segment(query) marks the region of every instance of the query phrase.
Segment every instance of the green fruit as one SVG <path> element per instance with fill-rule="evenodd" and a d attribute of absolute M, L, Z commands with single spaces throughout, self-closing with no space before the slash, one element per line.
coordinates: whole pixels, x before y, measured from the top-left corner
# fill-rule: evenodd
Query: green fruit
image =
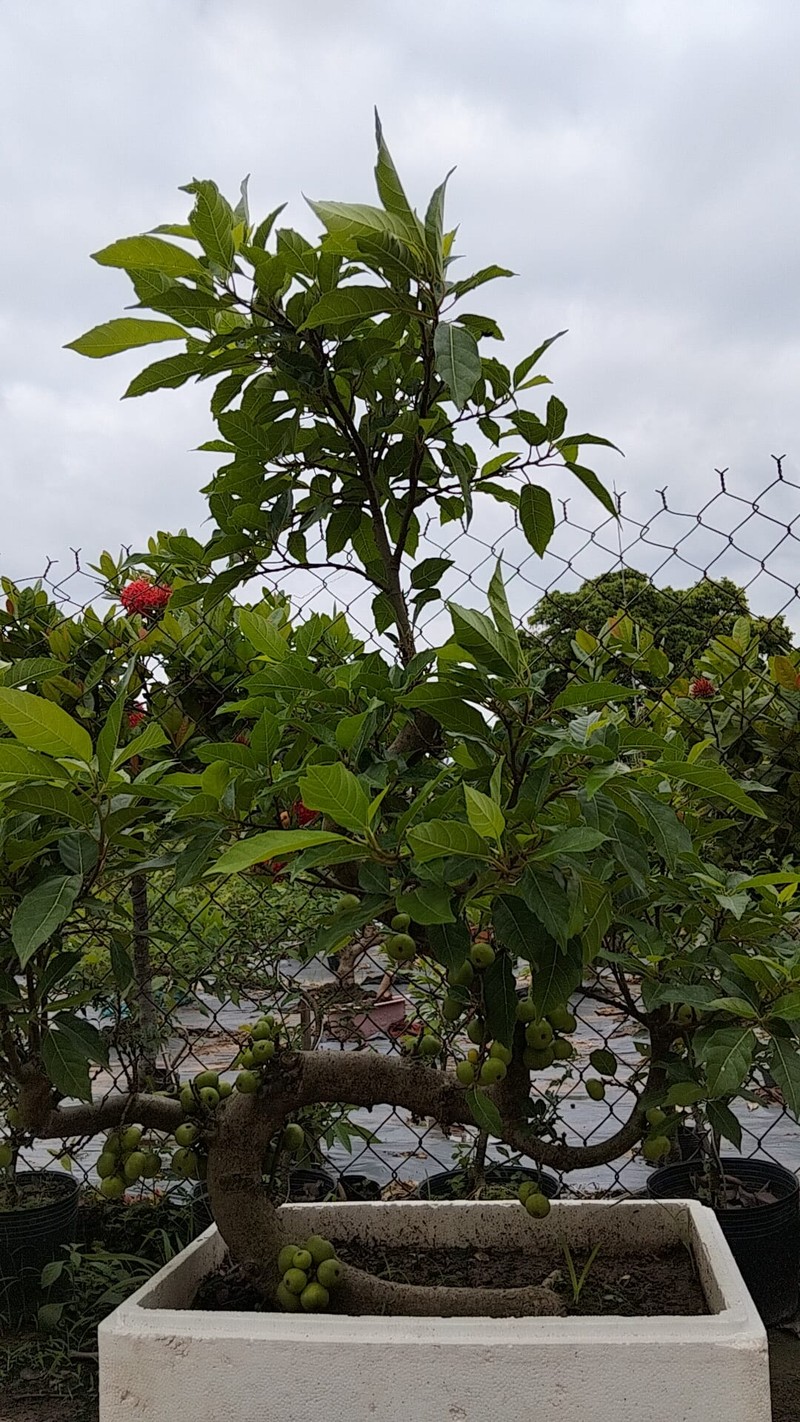
<path fill-rule="evenodd" d="M 159 1154 L 154 1151 L 145 1152 L 145 1165 L 142 1171 L 143 1178 L 150 1179 L 158 1177 L 161 1172 L 161 1159 Z"/>
<path fill-rule="evenodd" d="M 457 968 L 450 969 L 447 976 L 447 980 L 450 986 L 461 987 L 469 987 L 473 983 L 475 974 L 473 966 L 469 959 L 465 959 L 463 963 Z"/>
<path fill-rule="evenodd" d="M 277 1300 L 285 1311 L 299 1311 L 301 1306 L 299 1298 L 288 1290 L 282 1282 L 278 1286 L 276 1292 Z"/>
<path fill-rule="evenodd" d="M 305 1288 L 300 1296 L 300 1301 L 302 1308 L 308 1311 L 319 1311 L 327 1308 L 329 1301 L 329 1292 L 319 1283 L 311 1283 Z"/>
<path fill-rule="evenodd" d="M 527 1045 L 535 1050 L 542 1051 L 551 1045 L 553 1038 L 553 1030 L 549 1023 L 544 1020 L 530 1022 L 525 1029 L 525 1037 Z"/>
<path fill-rule="evenodd" d="M 103 1149 L 104 1152 L 112 1155 L 115 1159 L 119 1157 L 122 1152 L 121 1135 L 120 1131 L 111 1131 L 107 1135 Z"/>
<path fill-rule="evenodd" d="M 411 920 L 409 915 L 405 913 L 397 913 L 392 917 L 390 927 L 396 933 L 404 933 L 408 931 Z"/>
<path fill-rule="evenodd" d="M 217 1089 L 210 1087 L 205 1087 L 200 1090 L 199 1095 L 201 1104 L 206 1110 L 210 1111 L 214 1110 L 219 1103 L 220 1098 Z"/>
<path fill-rule="evenodd" d="M 550 1200 L 542 1193 L 538 1191 L 533 1191 L 527 1198 L 525 1202 L 525 1207 L 529 1215 L 535 1218 L 544 1218 L 549 1214 L 551 1207 Z"/>
<path fill-rule="evenodd" d="M 335 1250 L 330 1241 L 318 1235 L 312 1235 L 305 1240 L 304 1248 L 311 1256 L 314 1264 L 318 1266 L 335 1257 Z"/>
<path fill-rule="evenodd" d="M 305 1134 L 301 1125 L 293 1122 L 287 1124 L 284 1129 L 282 1139 L 282 1144 L 284 1148 L 294 1154 L 301 1150 L 305 1141 Z"/>
<path fill-rule="evenodd" d="M 21 1127 L 22 1123 L 21 1115 L 17 1106 L 10 1106 L 5 1113 L 5 1118 L 9 1127 L 13 1129 L 17 1129 Z"/>
<path fill-rule="evenodd" d="M 328 1290 L 334 1287 L 339 1283 L 342 1273 L 342 1266 L 339 1260 L 334 1257 L 332 1257 L 319 1264 L 317 1270 L 317 1277 L 318 1283 Z"/>
<path fill-rule="evenodd" d="M 137 1126 L 130 1126 L 123 1131 L 120 1137 L 120 1145 L 123 1152 L 128 1152 L 136 1150 L 142 1138 L 143 1133 L 141 1127 Z"/>
<path fill-rule="evenodd" d="M 292 1267 L 284 1274 L 282 1282 L 285 1288 L 293 1295 L 298 1296 L 302 1294 L 307 1285 L 308 1281 L 306 1272 L 300 1268 Z"/>
<path fill-rule="evenodd" d="M 353 894 L 345 894 L 339 899 L 334 908 L 335 915 L 354 912 L 360 908 L 360 901 L 358 897 Z"/>
<path fill-rule="evenodd" d="M 466 1030 L 466 1034 L 469 1040 L 476 1045 L 480 1045 L 484 1042 L 486 1035 L 486 1031 L 485 1024 L 479 1018 L 474 1018 L 469 1023 Z"/>
<path fill-rule="evenodd" d="M 196 1125 L 189 1123 L 183 1123 L 177 1127 L 174 1133 L 174 1137 L 178 1146 L 185 1147 L 191 1147 L 197 1140 L 200 1133 Z"/>
<path fill-rule="evenodd" d="M 671 1148 L 670 1140 L 665 1136 L 659 1135 L 648 1138 L 642 1145 L 642 1153 L 645 1159 L 650 1163 L 654 1163 L 668 1155 Z"/>
<path fill-rule="evenodd" d="M 535 1004 L 531 998 L 524 998 L 518 1002 L 516 1010 L 516 1019 L 521 1022 L 528 1023 L 534 1021 L 538 1016 L 538 1010 Z"/>
<path fill-rule="evenodd" d="M 552 1065 L 554 1058 L 553 1047 L 551 1046 L 542 1050 L 538 1050 L 533 1048 L 526 1048 L 523 1054 L 523 1063 L 528 1070 L 540 1071 L 545 1069 Z"/>
<path fill-rule="evenodd" d="M 181 1106 L 186 1113 L 194 1111 L 197 1105 L 196 1099 L 192 1087 L 187 1085 L 182 1088 L 179 1097 Z"/>
<path fill-rule="evenodd" d="M 251 1033 L 251 1037 L 254 1042 L 270 1039 L 273 1034 L 273 1030 L 266 1021 L 262 1019 L 256 1024 Z"/>
<path fill-rule="evenodd" d="M 277 1263 L 278 1271 L 283 1277 L 293 1266 L 293 1262 L 296 1251 L 296 1246 L 291 1244 L 283 1247 L 279 1253 Z"/>
<path fill-rule="evenodd" d="M 140 1151 L 134 1151 L 126 1158 L 124 1166 L 124 1176 L 127 1183 L 132 1185 L 142 1175 L 146 1162 L 146 1157 L 144 1152 Z"/>
<path fill-rule="evenodd" d="M 566 1061 L 572 1058 L 574 1054 L 574 1048 L 565 1038 L 558 1038 L 552 1044 L 550 1049 L 552 1052 L 554 1060 Z"/>
<path fill-rule="evenodd" d="M 224 1099 L 231 1095 L 233 1090 L 233 1086 L 231 1082 L 227 1081 L 221 1081 L 218 1089 L 219 1091 L 220 1099 Z"/>
<path fill-rule="evenodd" d="M 297 1248 L 293 1258 L 293 1268 L 306 1272 L 310 1271 L 314 1263 L 313 1257 L 310 1251 L 304 1248 Z"/>
<path fill-rule="evenodd" d="M 518 1187 L 518 1199 L 524 1204 L 532 1193 L 536 1192 L 538 1187 L 533 1181 L 525 1181 Z"/>
<path fill-rule="evenodd" d="M 483 1064 L 480 1070 L 479 1081 L 485 1085 L 493 1085 L 504 1079 L 507 1073 L 506 1064 L 494 1057 L 489 1057 Z"/>
<path fill-rule="evenodd" d="M 259 1066 L 263 1065 L 273 1057 L 275 1053 L 275 1043 L 271 1040 L 260 1040 L 255 1042 L 251 1050 L 254 1065 Z"/>
<path fill-rule="evenodd" d="M 112 1200 L 121 1199 L 123 1196 L 126 1188 L 124 1179 L 118 1175 L 114 1175 L 102 1180 L 98 1190 L 104 1198 Z"/>
<path fill-rule="evenodd" d="M 592 1078 L 585 1083 L 587 1093 L 591 1099 L 597 1102 L 604 1100 L 605 1096 L 605 1084 L 600 1080 Z"/>
<path fill-rule="evenodd" d="M 409 955 L 416 956 L 416 944 L 414 939 L 409 933 L 399 933 L 394 935 L 388 940 L 392 947 L 394 952 L 402 959 Z"/>
<path fill-rule="evenodd" d="M 103 1151 L 99 1157 L 96 1164 L 96 1170 L 99 1178 L 102 1180 L 109 1178 L 115 1174 L 117 1166 L 116 1157 L 110 1153 Z"/>
<path fill-rule="evenodd" d="M 663 1125 L 667 1118 L 667 1113 L 657 1106 L 649 1109 L 646 1114 L 648 1125 L 652 1128 L 657 1128 Z"/>
<path fill-rule="evenodd" d="M 247 1047 L 240 1052 L 237 1060 L 240 1067 L 247 1069 L 251 1069 L 255 1065 L 254 1049 Z"/>
<path fill-rule="evenodd" d="M 3 1141 L 0 1145 L 0 1170 L 6 1170 L 13 1160 L 13 1150 L 10 1144 Z"/>
<path fill-rule="evenodd" d="M 185 1148 L 180 1148 L 173 1153 L 171 1160 L 171 1168 L 176 1175 L 186 1179 L 194 1178 L 197 1174 L 197 1155 L 192 1151 Z"/>
<path fill-rule="evenodd" d="M 476 1071 L 475 1067 L 471 1062 L 462 1060 L 456 1065 L 456 1076 L 458 1081 L 465 1086 L 470 1086 L 475 1082 Z"/>
<path fill-rule="evenodd" d="M 474 967 L 481 970 L 488 968 L 495 960 L 496 955 L 494 950 L 489 943 L 482 942 L 475 942 L 470 949 L 470 960 Z"/>
<path fill-rule="evenodd" d="M 449 995 L 444 998 L 442 1005 L 442 1015 L 445 1022 L 452 1023 L 456 1022 L 462 1015 L 465 1009 L 465 1003 L 454 997 Z"/>
<path fill-rule="evenodd" d="M 681 1004 L 676 1010 L 674 1014 L 674 1020 L 681 1025 L 686 1026 L 691 1025 L 694 1021 L 694 1013 L 692 1007 L 687 1004 Z"/>
<path fill-rule="evenodd" d="M 254 1071 L 244 1070 L 237 1075 L 235 1086 L 240 1093 L 247 1094 L 252 1094 L 258 1090 L 260 1083 L 258 1075 Z"/>
<path fill-rule="evenodd" d="M 554 1009 L 547 1014 L 547 1019 L 551 1025 L 556 1031 L 569 1034 L 575 1031 L 577 1027 L 577 1019 L 566 1007 L 562 1006 Z"/>
<path fill-rule="evenodd" d="M 512 1053 L 505 1045 L 498 1041 L 494 1041 L 489 1050 L 489 1056 L 502 1062 L 507 1066 L 511 1064 L 513 1058 Z"/>
<path fill-rule="evenodd" d="M 420 1055 L 424 1057 L 435 1057 L 441 1050 L 441 1041 L 431 1033 L 424 1033 L 420 1039 L 418 1049 Z"/>
<path fill-rule="evenodd" d="M 195 1088 L 199 1091 L 205 1088 L 211 1088 L 218 1089 L 219 1077 L 217 1072 L 210 1070 L 204 1070 L 195 1077 L 194 1082 Z"/>

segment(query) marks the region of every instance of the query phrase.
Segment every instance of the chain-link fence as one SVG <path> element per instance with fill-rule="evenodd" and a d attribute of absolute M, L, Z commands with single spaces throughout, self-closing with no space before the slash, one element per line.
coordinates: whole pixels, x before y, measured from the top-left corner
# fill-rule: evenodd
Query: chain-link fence
<path fill-rule="evenodd" d="M 175 823 L 167 846 L 152 842 L 149 862 L 113 890 L 128 936 L 113 934 L 113 912 L 96 924 L 88 917 L 74 941 L 76 999 L 108 1044 L 108 1062 L 94 1072 L 94 1099 L 123 1088 L 171 1089 L 207 1070 L 230 1082 L 253 1025 L 271 1013 L 288 1041 L 323 1050 L 395 1052 L 433 1019 L 433 979 L 387 963 L 378 930 L 369 927 L 337 952 L 308 953 L 330 913 L 331 892 L 268 864 L 223 882 L 188 875 Z M 566 502 L 544 558 L 533 555 L 512 520 L 496 527 L 497 512 L 478 510 L 470 527 L 433 525 L 424 532 L 420 555 L 451 560 L 442 583 L 443 598 L 478 602 L 501 555 L 510 602 L 533 657 L 563 686 L 579 658 L 600 643 L 649 696 L 659 691 L 659 653 L 671 663 L 669 678 L 702 676 L 704 650 L 749 608 L 762 640 L 760 667 L 769 686 L 769 656 L 789 653 L 800 614 L 797 552 L 800 487 L 786 478 L 778 460 L 772 477 L 754 498 L 733 490 L 722 472 L 698 508 L 675 507 L 666 488 L 648 502 L 618 495 L 619 517 L 591 525 L 572 516 Z M 318 1198 L 337 1188 L 350 1198 L 391 1197 L 437 1187 L 430 1178 L 463 1167 L 483 1152 L 498 1162 L 508 1153 L 467 1127 L 450 1130 L 397 1109 L 352 1110 L 344 1103 L 302 1112 L 304 1143 L 287 1178 L 276 1173 L 273 1185 L 297 1198 Z M 590 972 L 570 1005 L 577 1019 L 573 1056 L 537 1075 L 540 1132 L 575 1143 L 600 1141 L 623 1123 L 642 1072 L 636 982 L 607 966 Z M 149 685 L 129 709 L 130 746 L 156 717 L 167 732 L 180 776 L 183 748 L 199 741 L 235 740 L 247 668 L 240 662 L 235 622 L 217 605 L 195 607 L 182 634 L 179 612 L 171 615 L 169 669 L 158 652 L 147 659 Z M 7 639 L 17 630 L 29 649 L 39 617 L 45 657 L 58 647 L 59 630 L 82 618 L 83 681 L 60 692 L 78 702 L 102 673 L 92 656 L 92 616 L 108 606 L 107 579 L 87 570 L 77 552 L 72 566 L 52 562 L 41 579 L 6 587 Z M 257 588 L 290 600 L 296 623 L 321 610 L 343 609 L 354 636 L 378 645 L 368 592 L 354 570 L 266 568 Z M 800 1167 L 800 1134 L 774 1083 L 762 1077 L 734 1108 L 743 1130 L 742 1153 L 766 1155 L 794 1169 Z M 641 1190 L 648 1167 L 635 1151 L 606 1165 L 571 1173 L 564 1183 L 569 1191 Z M 42 1165 L 53 1155 L 92 1183 L 101 1141 L 94 1139 L 29 1146 L 24 1160 Z M 442 599 L 419 606 L 417 634 L 421 645 L 441 642 L 449 626 Z M 616 1062 L 600 1102 L 585 1092 L 592 1052 L 610 1048 Z M 170 1178 L 168 1142 L 152 1139 L 164 1172 L 135 1186 L 135 1192 L 187 1186 Z M 107 656 L 107 634 L 97 624 L 97 661 Z M 283 811 L 294 822 L 298 806 Z M 213 753 L 202 764 L 212 773 Z"/>

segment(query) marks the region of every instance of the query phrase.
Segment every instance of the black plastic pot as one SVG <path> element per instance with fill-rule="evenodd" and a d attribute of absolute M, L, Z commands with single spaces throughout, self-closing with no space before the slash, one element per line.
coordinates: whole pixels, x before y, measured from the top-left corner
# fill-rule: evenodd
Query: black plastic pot
<path fill-rule="evenodd" d="M 325 1200 L 336 1193 L 336 1183 L 333 1177 L 325 1171 L 317 1167 L 292 1169 L 289 1175 L 288 1201 L 295 1203 L 317 1203 Z"/>
<path fill-rule="evenodd" d="M 371 1177 L 361 1173 L 349 1172 L 339 1176 L 339 1183 L 347 1201 L 372 1201 L 381 1199 L 381 1186 L 379 1182 Z"/>
<path fill-rule="evenodd" d="M 61 1247 L 75 1239 L 79 1190 L 78 1183 L 68 1175 L 54 1171 L 17 1171 L 16 1183 L 22 1195 L 44 1185 L 53 1196 L 47 1202 L 32 1207 L 0 1208 L 0 1317 L 29 1312 L 39 1300 L 41 1272 L 45 1265 L 60 1255 Z"/>
<path fill-rule="evenodd" d="M 514 1193 L 522 1182 L 530 1181 L 537 1183 L 542 1193 L 551 1199 L 558 1198 L 561 1188 L 560 1182 L 556 1176 L 544 1169 L 499 1163 L 488 1165 L 485 1170 L 486 1185 L 503 1185 Z M 446 1199 L 457 1200 L 465 1198 L 465 1169 L 457 1169 L 431 1175 L 421 1182 L 415 1194 L 418 1199 Z"/>
<path fill-rule="evenodd" d="M 723 1172 L 751 1190 L 767 1188 L 778 1197 L 772 1204 L 716 1209 L 715 1213 L 736 1262 L 765 1325 L 773 1325 L 794 1314 L 798 1310 L 800 1265 L 800 1189 L 796 1176 L 784 1167 L 765 1160 L 723 1157 Z M 700 1198 L 699 1183 L 702 1166 L 697 1160 L 664 1166 L 652 1172 L 647 1182 L 647 1193 L 653 1199 Z"/>

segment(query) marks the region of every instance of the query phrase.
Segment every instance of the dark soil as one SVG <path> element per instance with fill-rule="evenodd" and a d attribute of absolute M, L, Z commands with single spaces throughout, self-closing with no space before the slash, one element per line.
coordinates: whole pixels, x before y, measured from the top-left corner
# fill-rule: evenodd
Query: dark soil
<path fill-rule="evenodd" d="M 336 1246 L 342 1260 L 381 1278 L 414 1284 L 509 1288 L 527 1286 L 549 1277 L 553 1288 L 564 1298 L 569 1314 L 580 1315 L 654 1316 L 707 1314 L 708 1310 L 689 1252 L 679 1245 L 649 1256 L 618 1254 L 605 1260 L 600 1252 L 593 1262 L 576 1303 L 567 1264 L 562 1254 L 515 1250 L 502 1253 L 456 1248 L 436 1251 L 351 1243 Z M 241 1272 L 227 1264 L 202 1283 L 193 1303 L 194 1309 L 252 1311 L 263 1309 L 263 1302 Z M 584 1254 L 572 1257 L 578 1280 L 587 1260 Z"/>

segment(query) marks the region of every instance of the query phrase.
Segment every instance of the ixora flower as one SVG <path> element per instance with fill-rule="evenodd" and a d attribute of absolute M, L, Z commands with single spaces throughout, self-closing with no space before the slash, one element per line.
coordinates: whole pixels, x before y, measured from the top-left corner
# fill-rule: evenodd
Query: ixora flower
<path fill-rule="evenodd" d="M 135 729 L 146 719 L 147 713 L 145 709 L 137 704 L 128 714 L 127 718 L 128 724 L 131 729 Z"/>
<path fill-rule="evenodd" d="M 712 682 L 706 677 L 697 677 L 690 683 L 689 692 L 689 696 L 695 699 L 712 699 L 716 694 L 716 689 Z"/>
<path fill-rule="evenodd" d="M 120 601 L 126 612 L 146 617 L 153 617 L 164 611 L 172 594 L 172 588 L 166 585 L 153 583 L 148 578 L 139 578 L 127 584 L 120 593 Z"/>

